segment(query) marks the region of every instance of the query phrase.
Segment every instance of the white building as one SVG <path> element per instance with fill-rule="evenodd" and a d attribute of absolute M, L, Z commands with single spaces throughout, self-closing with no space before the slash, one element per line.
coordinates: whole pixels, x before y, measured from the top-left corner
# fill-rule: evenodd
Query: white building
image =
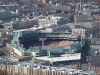
<path fill-rule="evenodd" d="M 55 17 L 53 16 L 49 16 L 42 18 L 38 19 L 38 23 L 39 27 L 41 25 L 51 24 L 60 25 L 67 24 L 67 18 L 60 17 L 56 16 Z"/>

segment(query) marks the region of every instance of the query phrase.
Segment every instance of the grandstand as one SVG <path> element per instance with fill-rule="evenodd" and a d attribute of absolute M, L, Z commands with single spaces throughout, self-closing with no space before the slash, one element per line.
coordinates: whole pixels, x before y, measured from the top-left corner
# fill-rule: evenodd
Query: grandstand
<path fill-rule="evenodd" d="M 81 56 L 82 50 L 84 53 L 83 49 L 87 50 L 88 52 L 88 48 L 86 49 L 84 48 L 86 44 L 85 41 L 86 41 L 84 37 L 80 35 L 79 31 L 78 33 L 69 32 L 68 30 L 63 31 L 57 30 L 59 31 L 49 32 L 42 32 L 39 30 L 33 30 L 35 31 L 31 30 L 30 31 L 28 30 L 23 30 L 19 31 L 14 31 L 13 34 L 13 38 L 11 42 L 6 45 L 8 49 L 9 48 L 12 50 L 10 51 L 20 56 L 27 56 L 25 55 L 31 56 L 35 56 L 37 60 L 46 61 L 52 62 L 53 63 L 56 58 L 57 61 L 56 62 L 62 61 L 63 62 L 68 61 L 79 60 L 85 55 L 83 53 L 83 56 Z M 62 58 L 67 58 L 63 60 L 62 59 Z M 61 60 L 59 59 L 60 57 L 61 59 Z M 42 59 L 41 57 L 42 55 Z M 44 60 L 43 58 L 44 56 Z M 85 59 L 84 57 L 83 59 Z M 70 57 L 70 60 L 69 59 Z"/>

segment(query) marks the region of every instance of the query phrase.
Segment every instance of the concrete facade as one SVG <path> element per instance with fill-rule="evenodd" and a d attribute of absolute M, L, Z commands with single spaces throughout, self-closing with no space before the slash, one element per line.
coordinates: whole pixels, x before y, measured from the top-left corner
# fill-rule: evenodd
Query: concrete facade
<path fill-rule="evenodd" d="M 85 15 L 74 15 L 74 21 L 75 23 L 82 22 L 86 22 L 87 20 L 87 16 Z"/>
<path fill-rule="evenodd" d="M 13 29 L 17 29 L 17 30 L 30 28 L 33 27 L 35 27 L 33 26 L 38 24 L 37 21 L 38 20 L 30 19 L 28 20 L 24 20 L 16 22 L 13 24 Z"/>
<path fill-rule="evenodd" d="M 11 65 L 5 65 L 1 64 L 0 67 L 1 70 L 4 70 L 4 73 L 8 73 L 7 74 L 8 75 L 77 75 L 75 74 L 80 75 L 78 74 L 85 75 L 95 75 L 95 72 L 92 70 L 86 70 L 86 71 L 74 69 L 68 68 L 59 68 L 55 67 L 54 69 L 54 67 L 46 66 L 41 66 L 43 65 L 40 66 L 35 64 L 29 65 L 30 64 L 25 64 Z M 2 74 L 4 75 L 6 75 L 4 74 Z"/>
<path fill-rule="evenodd" d="M 67 24 L 67 19 L 66 18 L 58 17 L 44 17 L 46 18 L 38 19 L 38 24 L 39 26 L 43 25 L 50 24 L 60 25 Z"/>

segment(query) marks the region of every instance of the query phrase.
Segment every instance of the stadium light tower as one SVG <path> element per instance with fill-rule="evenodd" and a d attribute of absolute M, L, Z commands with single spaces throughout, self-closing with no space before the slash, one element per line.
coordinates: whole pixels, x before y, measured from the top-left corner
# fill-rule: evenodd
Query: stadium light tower
<path fill-rule="evenodd" d="M 82 0 L 80 0 L 80 10 L 82 10 Z"/>

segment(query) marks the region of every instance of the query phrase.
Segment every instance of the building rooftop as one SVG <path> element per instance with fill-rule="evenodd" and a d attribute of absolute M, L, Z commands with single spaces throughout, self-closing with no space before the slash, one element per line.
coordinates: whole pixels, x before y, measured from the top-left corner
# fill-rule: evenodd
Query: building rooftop
<path fill-rule="evenodd" d="M 95 72 L 92 70 L 84 70 L 86 71 L 82 70 L 78 70 L 73 68 L 65 67 L 67 68 L 61 67 L 60 67 L 46 66 L 37 64 L 33 63 L 35 64 L 29 63 L 23 62 L 25 63 L 22 62 L 17 64 L 19 65 L 17 66 L 22 66 L 30 68 L 34 68 L 39 69 L 47 70 L 59 72 L 69 74 L 83 74 L 81 75 L 85 74 L 90 75 L 95 75 Z"/>
<path fill-rule="evenodd" d="M 38 19 L 45 20 L 54 20 L 54 19 L 58 20 L 63 18 L 65 18 L 57 15 L 50 15 L 48 16 L 40 16 L 40 18 Z"/>
<path fill-rule="evenodd" d="M 77 53 L 75 54 L 71 54 L 61 55 L 61 57 L 56 57 L 48 58 L 47 56 L 41 57 L 36 57 L 36 59 L 41 60 L 52 62 L 67 61 L 72 60 L 80 60 L 81 56 L 81 53 Z"/>
<path fill-rule="evenodd" d="M 13 4 L 7 5 L 3 4 L 5 5 L 0 5 L 1 6 L 15 6 L 20 4 Z"/>

